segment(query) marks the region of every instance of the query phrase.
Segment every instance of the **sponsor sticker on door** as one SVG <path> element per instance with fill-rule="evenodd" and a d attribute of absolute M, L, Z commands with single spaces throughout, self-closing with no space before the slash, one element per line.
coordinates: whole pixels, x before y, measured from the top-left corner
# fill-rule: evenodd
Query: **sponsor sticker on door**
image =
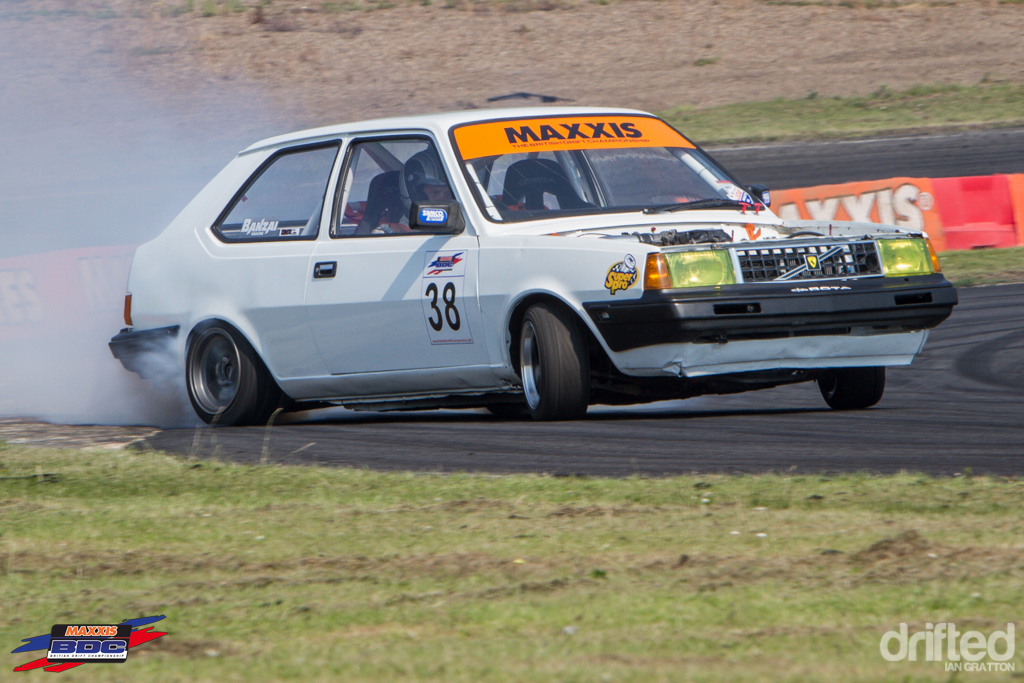
<path fill-rule="evenodd" d="M 458 344 L 470 344 L 474 341 L 467 316 L 464 296 L 466 259 L 469 253 L 465 251 L 435 251 L 426 253 L 425 263 L 421 284 L 421 299 L 427 332 L 431 345 Z"/>

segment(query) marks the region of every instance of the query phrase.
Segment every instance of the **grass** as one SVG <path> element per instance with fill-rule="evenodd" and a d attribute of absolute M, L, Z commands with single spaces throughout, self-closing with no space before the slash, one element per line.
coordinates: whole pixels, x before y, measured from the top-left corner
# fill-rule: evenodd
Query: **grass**
<path fill-rule="evenodd" d="M 938 254 L 944 275 L 957 286 L 979 285 L 1024 282 L 1024 247 L 944 252 Z"/>
<path fill-rule="evenodd" d="M 869 96 L 821 98 L 814 92 L 801 99 L 734 104 L 710 108 L 681 107 L 660 112 L 661 116 L 693 138 L 705 144 L 792 139 L 848 138 L 912 130 L 917 131 L 958 129 L 985 126 L 1024 126 L 1024 84 L 982 83 L 972 86 L 932 84 L 915 86 L 903 91 L 895 91 L 883 85 Z"/>
<path fill-rule="evenodd" d="M 553 681 L 827 681 L 947 680 L 940 663 L 882 661 L 877 648 L 881 634 L 907 621 L 913 631 L 938 620 L 989 632 L 1017 618 L 1024 593 L 1024 481 L 965 476 L 941 480 L 919 476 L 723 476 L 611 479 L 383 473 L 340 468 L 258 467 L 168 457 L 158 453 L 59 451 L 0 445 L 0 641 L 10 648 L 63 620 L 116 621 L 164 613 L 167 637 L 140 647 L 123 667 L 82 666 L 69 675 L 87 681 L 224 681 Z M 30 653 L 7 657 L 10 668 L 36 658 Z"/>

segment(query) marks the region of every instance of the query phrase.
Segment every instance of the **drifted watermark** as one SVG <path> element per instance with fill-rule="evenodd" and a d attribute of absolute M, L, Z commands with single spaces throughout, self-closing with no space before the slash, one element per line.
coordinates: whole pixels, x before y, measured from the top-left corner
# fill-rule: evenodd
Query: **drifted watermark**
<path fill-rule="evenodd" d="M 946 622 L 937 624 L 927 623 L 924 630 L 909 634 L 907 623 L 901 623 L 898 631 L 889 630 L 882 635 L 879 647 L 882 657 L 888 661 L 912 661 L 945 662 L 946 671 L 1015 671 L 1015 663 L 1009 661 L 1015 655 L 1015 628 L 1013 623 L 1007 623 L 1006 630 L 996 630 L 987 636 L 979 631 L 960 632 L 953 623 Z"/>

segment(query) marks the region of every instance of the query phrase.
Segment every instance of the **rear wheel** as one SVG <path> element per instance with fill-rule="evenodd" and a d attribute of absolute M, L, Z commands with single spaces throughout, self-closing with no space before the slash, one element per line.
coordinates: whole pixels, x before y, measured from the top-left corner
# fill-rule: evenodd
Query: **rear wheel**
<path fill-rule="evenodd" d="M 186 381 L 189 397 L 195 411 L 205 423 L 221 426 L 265 424 L 281 401 L 282 393 L 254 350 L 238 332 L 223 323 L 211 322 L 197 328 L 189 345 L 186 362 Z"/>
<path fill-rule="evenodd" d="M 828 405 L 835 410 L 863 409 L 877 404 L 883 395 L 885 386 L 885 367 L 865 367 L 863 368 L 844 368 L 831 370 L 817 380 L 822 395 Z"/>
<path fill-rule="evenodd" d="M 589 353 L 585 337 L 574 317 L 563 309 L 549 304 L 537 304 L 528 309 L 523 320 L 520 337 L 520 370 L 528 413 L 536 420 L 569 420 L 582 418 L 588 409 L 590 393 L 590 376 Z"/>

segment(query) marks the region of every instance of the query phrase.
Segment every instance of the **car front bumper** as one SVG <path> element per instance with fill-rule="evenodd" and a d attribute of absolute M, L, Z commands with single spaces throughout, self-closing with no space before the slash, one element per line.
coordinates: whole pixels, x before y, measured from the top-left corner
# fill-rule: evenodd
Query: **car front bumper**
<path fill-rule="evenodd" d="M 955 288 L 940 274 L 907 278 L 876 278 L 736 285 L 688 290 L 648 291 L 632 301 L 584 303 L 585 309 L 614 356 L 617 367 L 629 374 L 650 375 L 668 373 L 690 376 L 780 368 L 811 368 L 908 364 L 922 347 L 927 331 L 947 318 L 958 301 Z"/>
<path fill-rule="evenodd" d="M 169 358 L 173 344 L 179 332 L 179 325 L 138 331 L 131 328 L 125 328 L 112 338 L 108 345 L 114 357 L 119 360 L 126 369 L 139 375 L 145 379 L 153 379 L 173 374 L 175 369 L 171 367 Z"/>

